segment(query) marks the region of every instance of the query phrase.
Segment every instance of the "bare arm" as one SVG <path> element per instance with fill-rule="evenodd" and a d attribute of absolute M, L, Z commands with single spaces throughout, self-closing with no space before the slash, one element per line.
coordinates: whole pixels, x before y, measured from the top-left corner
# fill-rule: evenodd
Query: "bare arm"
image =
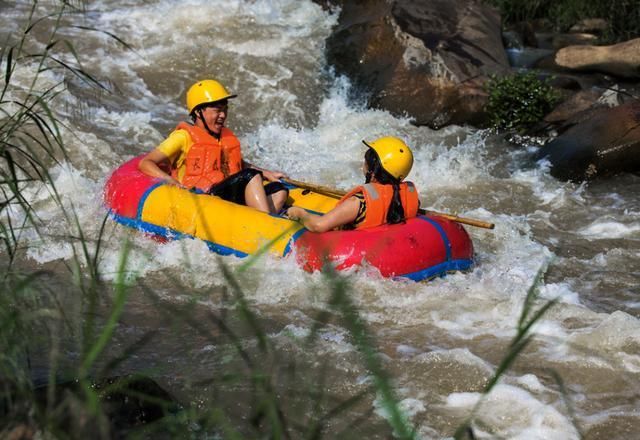
<path fill-rule="evenodd" d="M 160 151 L 156 149 L 147 154 L 139 163 L 138 167 L 140 171 L 152 177 L 160 178 L 171 184 L 178 186 L 183 186 L 169 174 L 162 170 L 159 165 L 160 164 L 169 162 L 169 157 Z"/>
<path fill-rule="evenodd" d="M 292 207 L 288 209 L 287 214 L 291 219 L 299 221 L 304 227 L 313 232 L 324 232 L 349 223 L 355 220 L 358 214 L 360 204 L 360 200 L 355 197 L 351 197 L 324 215 L 318 215 L 312 214 L 301 208 L 297 207 Z"/>

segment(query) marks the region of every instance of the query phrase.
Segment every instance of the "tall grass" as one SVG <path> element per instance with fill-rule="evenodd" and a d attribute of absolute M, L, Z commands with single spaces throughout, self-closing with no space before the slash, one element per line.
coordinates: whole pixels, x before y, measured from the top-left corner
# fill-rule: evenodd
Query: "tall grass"
<path fill-rule="evenodd" d="M 7 36 L 0 52 L 3 84 L 0 93 L 0 238 L 3 244 L 1 270 L 3 293 L 0 297 L 0 413 L 3 422 L 0 426 L 0 437 L 22 433 L 38 433 L 60 437 L 78 437 L 88 429 L 100 438 L 109 438 L 109 430 L 103 419 L 94 425 L 87 422 L 100 419 L 99 401 L 90 374 L 97 359 L 109 341 L 126 299 L 127 287 L 125 281 L 127 258 L 126 247 L 123 252 L 120 271 L 113 286 L 114 293 L 113 308 L 105 326 L 99 325 L 91 318 L 97 313 L 100 291 L 109 288 L 101 284 L 97 263 L 101 235 L 91 240 L 85 236 L 73 208 L 66 208 L 48 172 L 51 165 L 67 158 L 61 132 L 64 128 L 53 109 L 57 99 L 65 93 L 64 76 L 70 74 L 80 78 L 92 87 L 102 87 L 99 81 L 84 69 L 71 43 L 59 34 L 65 15 L 80 12 L 70 2 L 60 2 L 52 14 L 38 16 L 38 2 L 33 1 L 23 24 L 21 32 Z M 26 242 L 25 235 L 42 234 L 43 223 L 24 193 L 38 184 L 47 190 L 68 223 L 68 241 L 73 243 L 74 257 L 68 265 L 71 277 L 62 287 L 70 297 L 79 295 L 81 316 L 88 316 L 78 333 L 77 317 L 63 302 L 63 295 L 52 283 L 55 274 L 47 271 L 27 269 L 19 261 Z M 60 363 L 69 363 L 63 354 L 68 344 L 63 335 L 74 335 L 79 339 L 80 359 L 74 372 L 69 373 Z M 70 379 L 75 380 L 82 392 L 71 395 L 63 394 L 57 384 Z M 70 407 L 80 419 L 86 415 L 84 426 L 70 431 L 68 415 Z M 39 45 L 33 37 L 34 32 L 42 32 L 43 27 L 48 33 L 45 41 Z M 72 59 L 62 59 L 54 50 L 65 45 Z M 40 364 L 48 351 L 47 364 L 44 376 Z M 17 81 L 14 74 L 21 71 L 22 77 Z M 51 85 L 50 78 L 62 78 Z M 26 82 L 24 72 L 32 73 Z M 46 72 L 49 81 L 41 81 Z"/>

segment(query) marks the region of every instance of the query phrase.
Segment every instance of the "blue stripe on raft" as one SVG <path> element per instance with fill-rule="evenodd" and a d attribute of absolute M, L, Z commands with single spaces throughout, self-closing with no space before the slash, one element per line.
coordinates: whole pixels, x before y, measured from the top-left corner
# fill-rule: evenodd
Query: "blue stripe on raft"
<path fill-rule="evenodd" d="M 248 256 L 248 254 L 238 250 L 221 245 L 209 241 L 205 241 L 210 250 L 220 255 L 225 256 L 233 255 L 240 258 L 244 258 Z"/>
<path fill-rule="evenodd" d="M 451 259 L 451 244 L 449 239 L 446 233 L 442 227 L 438 223 L 431 219 L 427 217 L 423 216 L 418 216 L 419 219 L 426 221 L 436 228 L 440 235 L 443 241 L 445 246 L 446 256 L 446 260 L 448 263 Z"/>
<path fill-rule="evenodd" d="M 408 278 L 414 281 L 420 281 L 438 276 L 442 276 L 451 271 L 463 271 L 469 269 L 473 264 L 473 260 L 467 259 L 458 260 L 448 261 L 432 267 L 408 274 L 401 275 L 400 278 Z"/>
<path fill-rule="evenodd" d="M 139 220 L 143 219 L 142 218 L 142 213 L 144 205 L 150 193 L 158 187 L 164 184 L 163 182 L 158 182 L 149 187 L 144 193 L 141 197 L 138 205 L 136 217 Z"/>
<path fill-rule="evenodd" d="M 112 213 L 110 213 L 111 217 L 116 221 L 128 227 L 163 237 L 169 239 L 180 239 L 184 237 L 190 237 L 190 236 L 166 227 L 156 225 L 136 219 L 125 217 Z"/>
<path fill-rule="evenodd" d="M 120 216 L 111 212 L 110 215 L 115 221 L 124 225 L 145 233 L 148 233 L 170 239 L 194 238 L 193 236 L 176 231 L 170 228 L 160 226 L 139 220 Z M 211 241 L 203 240 L 211 251 L 224 256 L 233 255 L 241 258 L 248 257 L 247 253 L 212 242 Z"/>
<path fill-rule="evenodd" d="M 303 233 L 307 232 L 307 228 L 302 228 L 293 235 L 287 243 L 287 245 L 286 245 L 283 253 L 283 257 L 287 256 L 292 250 L 293 246 L 295 242 Z"/>

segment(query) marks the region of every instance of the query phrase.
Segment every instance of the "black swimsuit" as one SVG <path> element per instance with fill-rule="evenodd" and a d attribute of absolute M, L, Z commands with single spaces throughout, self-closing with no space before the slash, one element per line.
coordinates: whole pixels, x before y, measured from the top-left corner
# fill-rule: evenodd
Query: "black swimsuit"
<path fill-rule="evenodd" d="M 364 220 L 366 213 L 366 204 L 363 193 L 357 193 L 352 196 L 355 197 L 359 200 L 359 205 L 358 212 L 355 219 L 350 223 L 343 225 L 341 229 L 346 230 L 352 230 L 356 228 L 358 224 Z"/>

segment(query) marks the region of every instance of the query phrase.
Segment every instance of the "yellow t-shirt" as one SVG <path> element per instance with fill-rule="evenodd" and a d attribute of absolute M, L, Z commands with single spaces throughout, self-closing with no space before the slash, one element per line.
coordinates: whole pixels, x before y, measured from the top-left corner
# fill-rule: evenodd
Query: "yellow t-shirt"
<path fill-rule="evenodd" d="M 185 162 L 186 156 L 193 143 L 188 133 L 184 130 L 174 130 L 163 142 L 156 147 L 156 149 L 168 157 L 171 163 L 171 166 L 177 170 L 177 176 L 179 181 L 182 181 L 185 171 Z"/>

